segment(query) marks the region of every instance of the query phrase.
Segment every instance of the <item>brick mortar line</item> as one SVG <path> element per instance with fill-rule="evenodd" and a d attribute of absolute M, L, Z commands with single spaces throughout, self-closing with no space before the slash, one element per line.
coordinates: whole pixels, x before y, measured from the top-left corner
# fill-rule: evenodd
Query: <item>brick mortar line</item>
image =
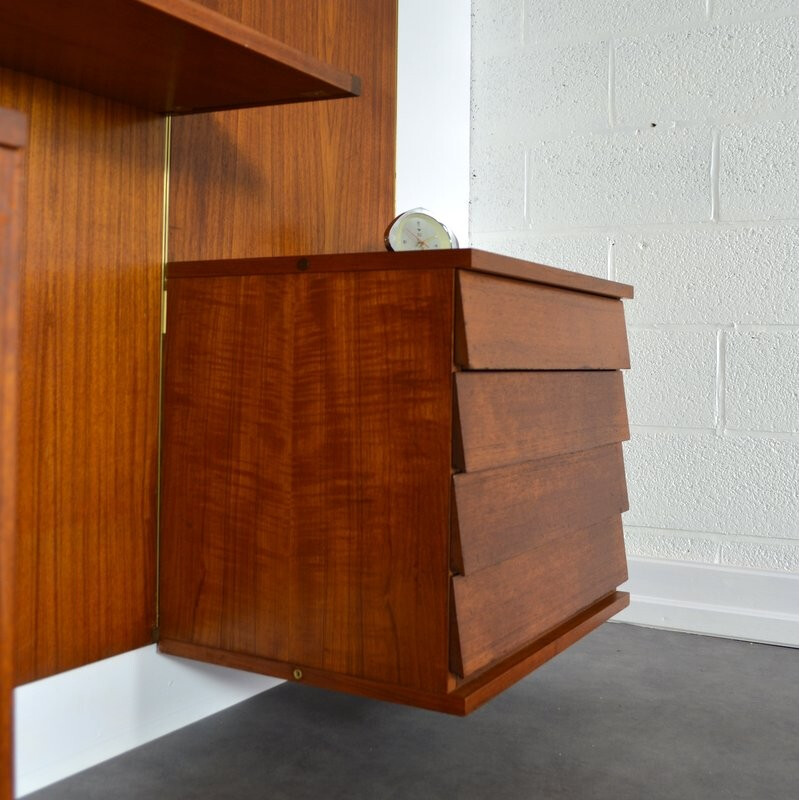
<path fill-rule="evenodd" d="M 616 281 L 615 249 L 615 243 L 611 237 L 608 237 L 607 242 L 607 275 L 609 280 Z"/>
<path fill-rule="evenodd" d="M 719 190 L 720 172 L 720 131 L 718 127 L 712 127 L 712 135 L 710 161 L 710 179 L 711 201 L 711 222 L 718 223 L 720 219 L 720 194 Z"/>
<path fill-rule="evenodd" d="M 628 322 L 627 329 L 654 331 L 663 331 L 708 332 L 720 330 L 728 332 L 792 332 L 798 330 L 798 323 L 718 323 L 714 322 L 704 323 L 646 323 Z"/>
<path fill-rule="evenodd" d="M 744 115 L 718 115 L 693 119 L 661 119 L 654 128 L 652 119 L 647 119 L 635 124 L 613 124 L 609 127 L 587 127 L 577 131 L 567 123 L 549 128 L 544 126 L 537 131 L 535 121 L 525 129 L 524 140 L 520 142 L 519 132 L 507 126 L 495 132 L 494 146 L 505 146 L 520 144 L 529 150 L 544 143 L 567 143 L 582 139 L 606 137 L 621 137 L 625 134 L 633 136 L 645 134 L 660 136 L 664 131 L 693 130 L 720 128 L 720 136 L 730 127 L 756 127 L 771 123 L 794 123 L 797 119 L 797 111 L 768 111 L 761 115 L 750 114 Z M 480 114 L 471 114 L 471 124 L 474 125 Z M 475 150 L 481 149 L 480 143 L 475 143 Z M 491 120 L 496 117 L 486 114 Z M 609 87 L 608 95 L 613 93 Z"/>
<path fill-rule="evenodd" d="M 533 236 L 552 236 L 586 234 L 605 234 L 610 236 L 631 233 L 653 233 L 677 231 L 697 231 L 720 232 L 727 230 L 754 227 L 762 228 L 785 227 L 798 228 L 797 217 L 783 217 L 766 219 L 721 220 L 716 224 L 707 219 L 684 222 L 663 222 L 624 223 L 592 226 L 586 225 L 569 225 L 537 226 L 533 224 L 521 228 L 473 230 L 474 236 L 503 236 L 525 234 Z"/>
<path fill-rule="evenodd" d="M 716 363 L 715 390 L 715 414 L 716 432 L 719 437 L 725 432 L 726 409 L 726 332 L 723 328 L 717 331 L 716 342 Z"/>
<path fill-rule="evenodd" d="M 797 432 L 779 431 L 769 431 L 754 429 L 737 429 L 723 428 L 721 431 L 714 427 L 688 427 L 651 425 L 630 423 L 629 427 L 631 434 L 655 434 L 672 435 L 683 437 L 697 436 L 709 439 L 723 439 L 734 440 L 750 438 L 755 439 L 797 443 L 798 437 Z"/>
<path fill-rule="evenodd" d="M 607 89 L 608 111 L 608 121 L 610 129 L 614 129 L 616 125 L 616 99 L 615 94 L 616 78 L 615 41 L 612 37 L 608 43 L 608 73 L 607 77 L 608 83 Z"/>
<path fill-rule="evenodd" d="M 523 50 L 528 48 L 540 50 L 554 49 L 566 45 L 600 41 L 611 38 L 638 39 L 672 33 L 690 32 L 717 27 L 727 27 L 745 24 L 797 18 L 799 12 L 788 10 L 747 14 L 723 19 L 718 16 L 706 17 L 704 13 L 695 23 L 660 26 L 645 29 L 628 27 L 586 29 L 539 38 L 528 35 L 528 28 L 526 24 L 521 45 L 516 46 Z M 508 47 L 501 44 L 493 44 L 482 49 L 480 44 L 473 45 L 473 52 L 477 51 L 477 58 L 496 55 L 505 55 L 509 53 Z"/>
<path fill-rule="evenodd" d="M 760 544 L 764 543 L 773 544 L 785 544 L 799 546 L 800 542 L 797 538 L 766 536 L 760 536 L 756 534 L 745 534 L 725 533 L 717 531 L 706 531 L 686 529 L 666 528 L 655 526 L 631 525 L 623 525 L 624 529 L 631 532 L 638 531 L 655 534 L 706 538 L 721 542 L 736 542 Z"/>

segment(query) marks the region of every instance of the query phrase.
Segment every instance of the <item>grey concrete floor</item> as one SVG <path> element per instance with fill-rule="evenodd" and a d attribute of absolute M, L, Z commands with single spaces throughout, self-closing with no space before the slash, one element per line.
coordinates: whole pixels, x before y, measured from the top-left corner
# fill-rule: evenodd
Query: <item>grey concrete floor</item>
<path fill-rule="evenodd" d="M 144 800 L 216 800 L 262 798 L 273 800 L 703 800 L 793 800 L 798 797 L 797 650 L 613 624 L 607 624 L 467 718 L 461 719 L 288 683 L 29 796 L 33 800 Z"/>

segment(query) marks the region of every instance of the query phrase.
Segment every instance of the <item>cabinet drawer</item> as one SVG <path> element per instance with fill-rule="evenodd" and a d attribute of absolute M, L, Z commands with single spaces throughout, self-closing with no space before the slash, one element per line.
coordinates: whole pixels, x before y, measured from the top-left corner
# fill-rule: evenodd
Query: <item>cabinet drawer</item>
<path fill-rule="evenodd" d="M 572 531 L 544 547 L 539 547 L 468 576 L 452 576 L 451 581 L 451 639 L 450 668 L 457 675 L 466 677 L 507 656 L 558 625 L 563 620 L 613 592 L 627 577 L 621 518 L 617 516 L 582 529 Z"/>
<path fill-rule="evenodd" d="M 457 367 L 478 370 L 620 369 L 630 367 L 622 301 L 611 298 L 461 270 L 457 272 L 457 299 L 454 338 L 454 357 Z"/>
<path fill-rule="evenodd" d="M 453 475 L 453 505 L 451 517 L 451 570 L 467 575 L 561 537 L 564 533 L 622 513 L 629 508 L 621 446 L 614 444 L 576 453 L 544 459 L 482 472 Z"/>
<path fill-rule="evenodd" d="M 584 450 L 629 439 L 629 433 L 622 376 L 619 371 L 571 372 L 460 372 L 455 374 L 455 395 L 454 466 L 458 471 L 471 472 Z"/>

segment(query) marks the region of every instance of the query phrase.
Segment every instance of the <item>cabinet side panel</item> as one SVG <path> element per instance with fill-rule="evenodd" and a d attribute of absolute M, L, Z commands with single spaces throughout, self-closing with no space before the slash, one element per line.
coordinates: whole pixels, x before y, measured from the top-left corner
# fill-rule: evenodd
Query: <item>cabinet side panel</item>
<path fill-rule="evenodd" d="M 284 276 L 272 279 L 232 278 L 169 281 L 169 308 L 165 358 L 161 560 L 160 583 L 160 631 L 162 636 L 245 653 L 267 653 L 278 661 L 288 659 L 288 601 L 293 517 L 291 459 L 292 454 L 293 336 L 291 282 Z"/>
<path fill-rule="evenodd" d="M 171 280 L 166 370 L 162 563 L 162 637 L 375 681 L 434 691 L 444 691 L 447 672 L 448 526 L 451 419 L 452 271 L 408 271 Z"/>
<path fill-rule="evenodd" d="M 13 793 L 12 770 L 12 692 L 14 676 L 14 611 L 13 607 L 16 518 L 18 376 L 19 306 L 19 255 L 22 225 L 22 170 L 23 152 L 21 148 L 25 127 L 24 118 L 0 108 L 0 443 L 0 583 L 0 800 L 11 800 Z"/>
<path fill-rule="evenodd" d="M 383 249 L 383 231 L 394 214 L 394 180 L 396 81 L 396 2 L 391 0 L 199 0 L 207 6 L 361 78 L 362 94 L 357 98 L 175 118 L 172 130 L 170 260 L 347 252 Z"/>
<path fill-rule="evenodd" d="M 19 522 L 16 616 L 17 682 L 24 683 L 147 644 L 151 640 L 155 614 L 155 549 L 161 245 L 160 219 L 163 187 L 164 123 L 158 116 L 7 70 L 0 70 L 0 103 L 29 114 L 26 217 L 21 283 Z"/>

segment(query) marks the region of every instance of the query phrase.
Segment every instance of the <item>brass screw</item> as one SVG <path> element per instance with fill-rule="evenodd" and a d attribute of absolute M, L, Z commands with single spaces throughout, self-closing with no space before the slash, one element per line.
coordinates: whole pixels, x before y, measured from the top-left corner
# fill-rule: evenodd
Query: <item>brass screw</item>
<path fill-rule="evenodd" d="M 298 680 L 302 679 L 303 675 L 303 673 L 301 669 L 297 668 L 295 668 L 293 672 L 293 677 L 297 680 Z"/>

